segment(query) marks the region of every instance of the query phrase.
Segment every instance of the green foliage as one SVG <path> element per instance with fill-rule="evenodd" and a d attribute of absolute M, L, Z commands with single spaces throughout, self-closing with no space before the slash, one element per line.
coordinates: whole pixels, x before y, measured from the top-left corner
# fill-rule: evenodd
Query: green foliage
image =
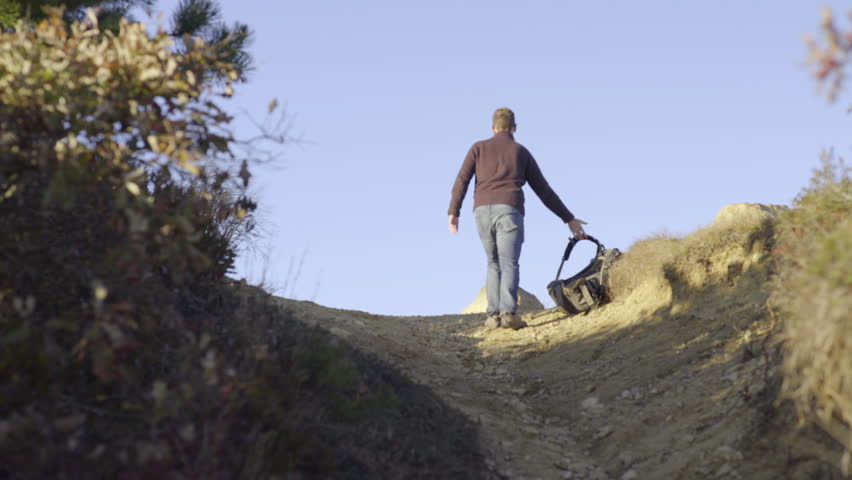
<path fill-rule="evenodd" d="M 0 28 L 9 28 L 13 26 L 20 16 L 21 7 L 19 2 L 15 0 L 0 0 Z"/>
<path fill-rule="evenodd" d="M 254 205 L 243 193 L 247 184 L 233 175 L 229 118 L 214 102 L 219 84 L 210 73 L 234 77 L 232 68 L 201 42 L 177 54 L 168 35 L 149 36 L 141 25 L 122 21 L 119 33 L 101 32 L 94 15 L 69 27 L 56 15 L 32 28 L 22 23 L 0 40 L 0 220 L 5 234 L 0 237 L 0 403 L 0 457 L 20 459 L 1 476 L 79 476 L 97 462 L 113 473 L 130 469 L 199 472 L 208 468 L 192 462 L 204 456 L 212 466 L 234 469 L 236 454 L 213 458 L 239 432 L 235 423 L 208 421 L 231 412 L 230 399 L 217 395 L 223 379 L 217 372 L 224 359 L 207 347 L 203 327 L 215 323 L 216 288 L 232 266 L 235 246 L 230 235 L 240 219 L 250 218 Z M 209 430 L 222 437 L 197 452 L 188 446 Z"/>
<path fill-rule="evenodd" d="M 220 61 L 231 64 L 231 69 L 242 81 L 253 67 L 253 61 L 248 49 L 254 33 L 244 24 L 236 22 L 229 27 L 221 18 L 221 10 L 217 1 L 211 0 L 182 0 L 172 14 L 172 29 L 170 33 L 180 45 L 181 51 L 189 50 L 198 38 L 213 46 L 210 51 L 215 53 Z M 52 8 L 63 8 L 63 17 L 66 22 L 84 21 L 90 8 L 94 11 L 100 30 L 117 33 L 122 19 L 132 19 L 134 11 L 142 10 L 150 12 L 157 0 L 75 0 L 69 1 L 47 0 L 0 0 L 0 27 L 11 28 L 18 19 L 30 20 L 36 23 L 48 17 Z"/>
<path fill-rule="evenodd" d="M 172 35 L 181 38 L 183 42 L 191 41 L 195 37 L 203 38 L 207 43 L 214 46 L 220 60 L 231 64 L 243 79 L 252 66 L 252 60 L 246 50 L 252 38 L 252 33 L 245 24 L 236 23 L 232 26 L 228 26 L 221 18 L 221 10 L 217 2 L 210 0 L 182 0 L 172 16 Z"/>
<path fill-rule="evenodd" d="M 852 450 L 849 431 L 852 419 L 852 352 L 848 340 L 852 334 L 852 225 L 852 182 L 849 166 L 827 154 L 820 169 L 816 171 L 810 185 L 797 198 L 796 207 L 781 217 L 779 246 L 776 255 L 780 267 L 774 298 L 782 324 L 782 334 L 785 344 L 783 397 L 792 400 L 802 418 L 815 422 L 848 450 Z"/>
<path fill-rule="evenodd" d="M 239 76 L 214 48 L 203 42 L 186 42 L 178 52 L 165 32 L 151 38 L 141 25 L 122 21 L 117 33 L 100 30 L 95 15 L 69 26 L 57 12 L 35 26 L 19 22 L 14 30 L 0 35 L 0 290 L 0 478 L 290 478 L 433 478 L 450 471 L 462 478 L 478 478 L 484 470 L 472 424 L 433 395 L 320 330 L 295 321 L 265 293 L 229 282 L 225 276 L 233 264 L 235 247 L 250 233 L 255 203 L 244 194 L 251 175 L 228 128 L 231 118 L 215 105 L 231 88 L 220 80 Z"/>
<path fill-rule="evenodd" d="M 852 332 L 852 217 L 852 170 L 840 159 L 835 159 L 831 153 L 823 155 L 823 167 L 815 172 L 810 185 L 796 198 L 796 207 L 782 218 L 780 241 L 776 256 L 780 269 L 773 298 L 781 321 L 781 337 L 784 341 L 784 380 L 780 398 L 792 401 L 802 421 L 817 425 L 846 450 L 839 465 L 848 475 L 852 460 L 852 348 L 848 341 Z M 832 10 L 826 7 L 823 11 L 820 38 L 805 38 L 809 52 L 808 62 L 813 68 L 813 75 L 829 102 L 835 102 L 845 86 L 852 50 L 852 32 L 837 25 Z"/>
<path fill-rule="evenodd" d="M 216 3 L 210 0 L 182 0 L 178 8 L 173 15 L 173 29 L 172 34 L 178 36 L 187 34 L 191 35 L 198 32 L 214 23 L 219 22 L 221 14 L 220 9 Z"/>
<path fill-rule="evenodd" d="M 822 238 L 816 247 L 813 262 L 808 268 L 809 274 L 822 276 L 833 287 L 845 287 L 852 286 L 852 237 L 852 220 L 848 217 L 838 223 L 837 227 Z"/>
<path fill-rule="evenodd" d="M 36 23 L 50 16 L 51 9 L 58 8 L 64 9 L 64 19 L 69 22 L 82 20 L 85 16 L 88 8 L 94 9 L 99 22 L 99 27 L 103 30 L 117 31 L 121 18 L 129 18 L 131 10 L 135 8 L 146 8 L 151 6 L 155 0 L 72 0 L 68 1 L 46 0 L 0 0 L 0 5 L 4 2 L 18 3 L 20 7 L 9 26 L 13 26 L 18 19 L 30 20 Z"/>

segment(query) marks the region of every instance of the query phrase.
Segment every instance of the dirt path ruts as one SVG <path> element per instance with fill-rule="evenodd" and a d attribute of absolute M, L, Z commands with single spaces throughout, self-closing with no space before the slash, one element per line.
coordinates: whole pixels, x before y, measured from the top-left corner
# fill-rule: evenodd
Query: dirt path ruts
<path fill-rule="evenodd" d="M 426 386 L 478 424 L 486 463 L 495 477 L 517 479 L 665 479 L 732 478 L 754 479 L 813 478 L 814 467 L 806 462 L 795 464 L 766 429 L 764 414 L 767 367 L 761 348 L 770 328 L 766 306 L 765 275 L 754 270 L 727 284 L 715 284 L 687 292 L 675 292 L 666 284 L 643 285 L 628 297 L 583 316 L 569 317 L 554 308 L 522 316 L 531 326 L 520 331 L 484 329 L 482 315 L 450 315 L 431 317 L 392 317 L 322 307 L 312 303 L 279 299 L 283 307 L 302 320 L 322 326 L 356 346 L 398 367 L 409 378 Z"/>
<path fill-rule="evenodd" d="M 649 312 L 647 317 L 630 325 L 612 326 L 612 316 L 619 314 L 617 304 L 589 315 L 570 319 L 553 309 L 524 316 L 530 327 L 520 331 L 483 329 L 481 315 L 452 315 L 436 317 L 385 317 L 359 312 L 330 309 L 309 303 L 282 300 L 287 309 L 393 364 L 413 380 L 427 386 L 480 425 L 483 447 L 489 456 L 488 465 L 505 478 L 698 478 L 736 472 L 745 457 L 738 444 L 757 414 L 748 407 L 749 393 L 763 387 L 754 383 L 758 376 L 759 359 L 747 353 L 753 346 L 746 337 L 759 335 L 752 325 L 763 317 L 758 303 L 740 302 L 740 330 L 719 326 L 690 314 L 676 318 L 661 319 L 662 312 Z"/>

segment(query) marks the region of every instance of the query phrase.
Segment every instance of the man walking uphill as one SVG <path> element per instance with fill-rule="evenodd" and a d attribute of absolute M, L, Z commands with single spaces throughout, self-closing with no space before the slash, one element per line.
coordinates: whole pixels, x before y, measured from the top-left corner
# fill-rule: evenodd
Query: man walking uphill
<path fill-rule="evenodd" d="M 524 198 L 522 186 L 528 182 L 536 194 L 549 209 L 567 224 L 575 237 L 584 238 L 583 221 L 575 218 L 545 180 L 535 160 L 526 148 L 514 141 L 513 133 L 516 129 L 514 114 L 509 108 L 500 108 L 493 114 L 492 138 L 475 143 L 466 156 L 454 184 L 449 209 L 449 228 L 452 234 L 457 233 L 461 205 L 471 179 L 475 174 L 474 215 L 477 228 L 488 262 L 486 283 L 487 309 L 486 327 L 491 328 L 500 327 L 518 329 L 527 325 L 516 315 L 519 281 L 519 259 L 524 236 Z"/>

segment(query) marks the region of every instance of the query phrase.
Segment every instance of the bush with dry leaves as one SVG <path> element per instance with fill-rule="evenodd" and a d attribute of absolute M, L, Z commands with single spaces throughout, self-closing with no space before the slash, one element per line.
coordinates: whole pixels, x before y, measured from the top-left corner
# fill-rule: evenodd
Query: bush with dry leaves
<path fill-rule="evenodd" d="M 119 33 L 100 30 L 95 15 L 68 26 L 58 11 L 35 26 L 19 22 L 14 32 L 0 33 L 0 225 L 0 425 L 0 477 L 80 476 L 97 466 L 104 475 L 133 471 L 194 473 L 232 471 L 240 461 L 232 450 L 243 437 L 227 394 L 227 356 L 219 353 L 211 340 L 227 309 L 219 288 L 233 264 L 239 230 L 250 229 L 254 202 L 245 195 L 249 174 L 245 163 L 232 153 L 231 117 L 216 105 L 216 96 L 229 95 L 236 73 L 206 43 L 189 41 L 178 52 L 167 34 L 150 35 L 141 24 L 122 22 Z"/>

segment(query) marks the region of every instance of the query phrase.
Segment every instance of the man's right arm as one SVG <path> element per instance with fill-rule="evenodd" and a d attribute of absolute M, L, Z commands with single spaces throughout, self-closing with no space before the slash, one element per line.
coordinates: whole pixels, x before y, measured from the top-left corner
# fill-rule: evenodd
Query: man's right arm
<path fill-rule="evenodd" d="M 526 176 L 527 181 L 533 190 L 545 205 L 550 210 L 566 223 L 570 222 L 574 219 L 574 215 L 570 212 L 558 196 L 548 184 L 534 158 L 530 153 L 527 165 Z"/>
<path fill-rule="evenodd" d="M 548 184 L 534 159 L 530 153 L 526 171 L 527 181 L 537 195 L 547 207 L 567 224 L 575 238 L 582 239 L 588 238 L 583 227 L 587 222 L 576 218 L 565 206 L 561 200 Z"/>
<path fill-rule="evenodd" d="M 457 217 L 459 216 L 462 203 L 468 189 L 469 183 L 475 172 L 476 159 L 478 156 L 478 149 L 475 144 L 469 151 L 465 158 L 461 168 L 456 178 L 452 191 L 450 204 L 448 210 L 448 215 Z"/>

